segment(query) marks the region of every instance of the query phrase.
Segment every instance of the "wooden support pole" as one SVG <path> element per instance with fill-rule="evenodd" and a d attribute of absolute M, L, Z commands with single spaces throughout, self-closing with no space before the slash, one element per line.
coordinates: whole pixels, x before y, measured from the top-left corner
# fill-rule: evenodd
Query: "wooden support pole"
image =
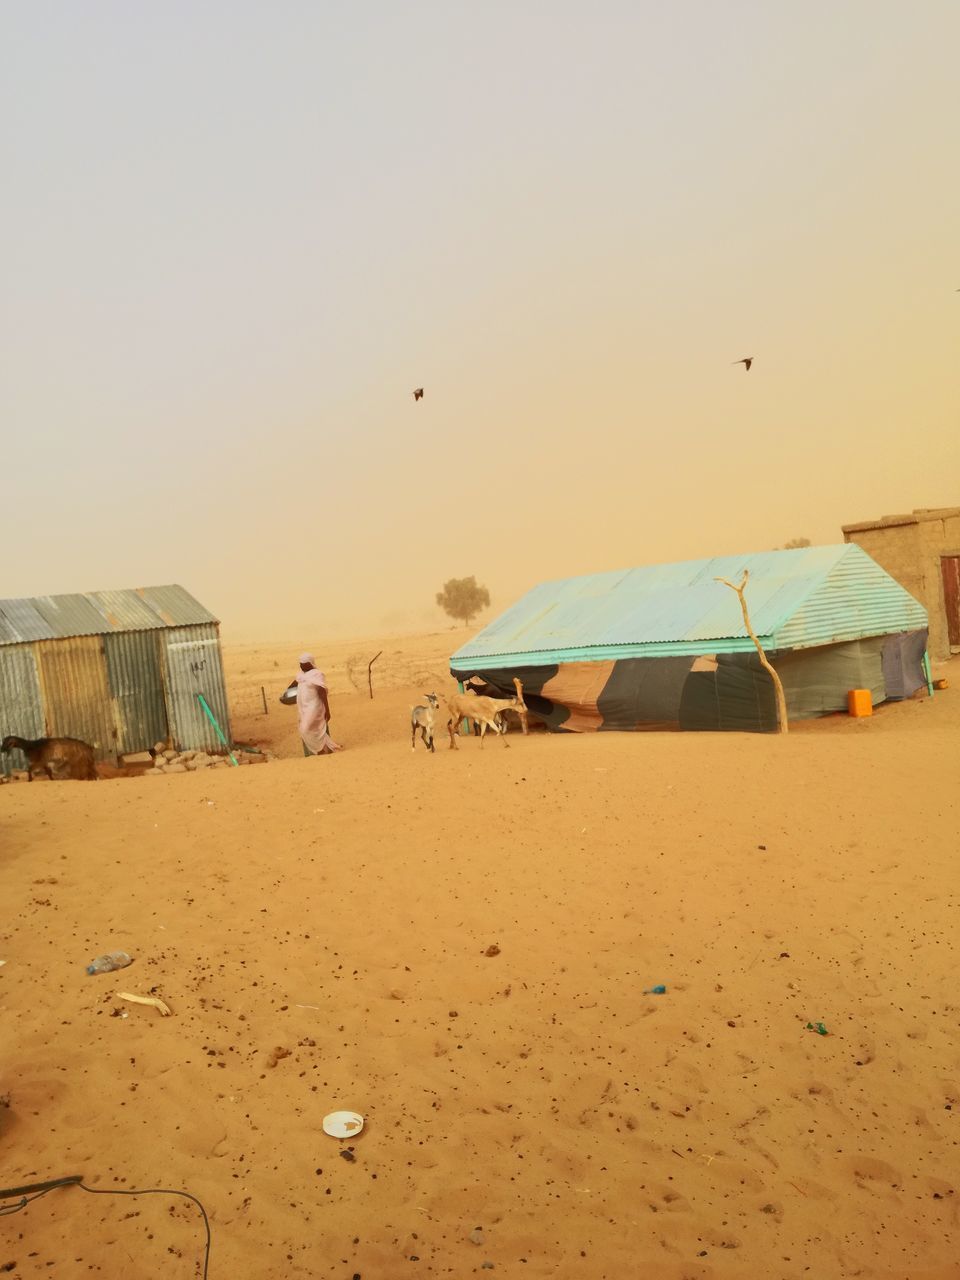
<path fill-rule="evenodd" d="M 381 650 L 368 662 L 368 680 L 369 696 L 371 700 L 373 699 L 372 678 L 372 666 L 382 654 Z"/>
<path fill-rule="evenodd" d="M 741 583 L 737 585 L 722 577 L 716 577 L 715 580 L 734 590 L 738 596 L 746 629 L 757 650 L 761 664 L 771 677 L 774 685 L 777 707 L 778 731 L 782 734 L 788 733 L 788 720 L 785 696 L 782 683 L 778 674 L 767 658 L 762 646 L 751 625 L 744 593 L 750 571 L 745 569 Z"/>
<path fill-rule="evenodd" d="M 461 736 L 470 736 L 472 729 L 470 720 L 464 717 L 459 730 Z M 465 692 L 464 681 L 458 680 L 458 690 L 462 696 Z"/>

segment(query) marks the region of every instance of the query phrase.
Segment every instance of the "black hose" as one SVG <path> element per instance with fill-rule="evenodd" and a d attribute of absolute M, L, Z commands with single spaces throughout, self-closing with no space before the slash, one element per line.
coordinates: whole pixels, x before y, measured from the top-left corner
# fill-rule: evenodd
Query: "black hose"
<path fill-rule="evenodd" d="M 197 1205 L 202 1216 L 205 1230 L 205 1246 L 203 1272 L 203 1280 L 208 1280 L 208 1272 L 212 1238 L 209 1220 L 205 1208 L 197 1197 L 188 1192 L 181 1190 L 150 1188 L 146 1189 L 99 1189 L 86 1186 L 82 1181 L 82 1175 L 71 1175 L 62 1178 L 6 1189 L 0 1189 L 0 1201 L 20 1197 L 19 1203 L 11 1205 L 0 1205 L 0 1217 L 21 1211 L 31 1202 L 58 1188 L 74 1185 L 90 1194 L 135 1196 L 149 1194 L 184 1197 Z"/>

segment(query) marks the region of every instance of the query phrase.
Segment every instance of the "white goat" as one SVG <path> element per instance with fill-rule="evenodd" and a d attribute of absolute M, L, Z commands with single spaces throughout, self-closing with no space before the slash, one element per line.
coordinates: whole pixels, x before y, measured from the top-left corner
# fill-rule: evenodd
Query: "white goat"
<path fill-rule="evenodd" d="M 421 734 L 425 747 L 432 752 L 435 752 L 434 741 L 435 716 L 439 706 L 439 699 L 435 693 L 424 695 L 426 705 L 416 705 L 411 712 L 411 724 L 412 734 L 411 746 L 414 751 L 418 729 Z"/>

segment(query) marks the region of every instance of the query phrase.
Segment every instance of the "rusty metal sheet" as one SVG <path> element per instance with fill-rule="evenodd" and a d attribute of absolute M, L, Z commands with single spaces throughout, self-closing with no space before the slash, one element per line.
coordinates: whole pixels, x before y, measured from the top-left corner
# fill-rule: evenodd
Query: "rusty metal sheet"
<path fill-rule="evenodd" d="M 34 739 L 44 736 L 44 722 L 39 679 L 33 645 L 0 646 L 0 741 L 9 734 L 28 739 Z M 0 771 L 7 775 L 14 769 L 25 769 L 28 762 L 21 751 L 7 753 L 0 752 Z"/>
<path fill-rule="evenodd" d="M 229 717 L 218 630 L 215 625 L 208 625 L 170 629 L 160 633 L 168 723 L 176 747 L 180 750 L 195 749 L 222 752 L 224 748 L 201 708 L 197 696 L 202 693 L 228 741 L 230 737 Z"/>
<path fill-rule="evenodd" d="M 109 629 L 106 619 L 95 602 L 88 596 L 81 594 L 63 594 L 53 596 L 37 597 L 32 601 L 37 611 L 49 625 L 56 637 L 85 636 L 101 634 Z"/>
<path fill-rule="evenodd" d="M 204 624 L 216 624 L 220 621 L 181 586 L 174 585 L 139 588 L 136 592 L 155 612 L 163 625 L 173 627 Z"/>
<path fill-rule="evenodd" d="M 43 702 L 46 736 L 72 736 L 92 745 L 99 760 L 116 758 L 119 735 L 109 690 L 104 643 L 99 635 L 39 641 L 36 645 Z"/>
<path fill-rule="evenodd" d="M 0 645 L 28 642 L 35 640 L 147 630 L 217 622 L 217 618 L 181 586 L 174 584 L 165 586 L 44 596 L 27 599 L 15 598 L 0 600 Z"/>
<path fill-rule="evenodd" d="M 36 609 L 36 602 L 30 599 L 16 598 L 0 600 L 0 643 L 20 643 L 52 637 L 56 634 L 49 624 Z"/>
<path fill-rule="evenodd" d="M 112 632 L 118 632 L 157 629 L 165 624 L 154 609 L 133 589 L 112 591 L 100 591 L 89 593 L 89 598 L 95 602 L 105 618 L 107 626 Z"/>
<path fill-rule="evenodd" d="M 104 637 L 108 682 L 118 734 L 116 746 L 119 754 L 145 750 L 167 737 L 167 719 L 160 656 L 160 632 L 154 631 L 131 631 Z"/>

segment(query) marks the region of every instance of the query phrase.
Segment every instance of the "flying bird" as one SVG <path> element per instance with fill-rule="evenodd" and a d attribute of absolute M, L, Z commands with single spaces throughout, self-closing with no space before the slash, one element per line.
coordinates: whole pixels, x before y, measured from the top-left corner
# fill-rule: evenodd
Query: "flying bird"
<path fill-rule="evenodd" d="M 731 363 L 736 364 L 745 364 L 745 371 L 749 371 L 753 362 L 754 357 L 748 357 Z"/>
<path fill-rule="evenodd" d="M 423 398 L 424 392 L 423 387 L 416 389 L 412 392 L 415 401 L 418 401 Z"/>

